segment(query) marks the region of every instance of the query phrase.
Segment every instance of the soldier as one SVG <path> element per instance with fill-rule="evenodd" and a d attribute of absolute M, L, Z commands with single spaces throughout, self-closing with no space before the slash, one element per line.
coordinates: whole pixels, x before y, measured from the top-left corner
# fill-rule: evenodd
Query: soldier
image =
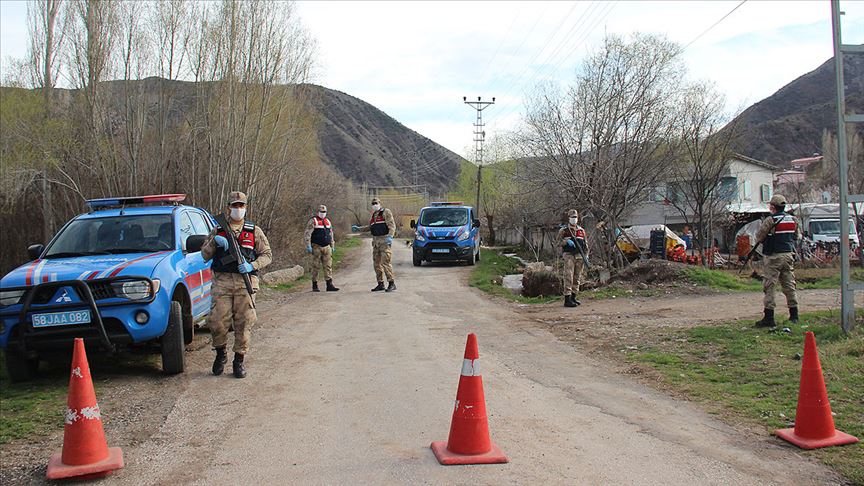
<path fill-rule="evenodd" d="M 756 239 L 763 242 L 762 252 L 764 257 L 763 267 L 764 315 L 762 320 L 756 322 L 756 327 L 774 327 L 775 291 L 775 284 L 779 280 L 789 308 L 789 321 L 798 323 L 798 308 L 796 292 L 796 283 L 794 275 L 794 249 L 797 242 L 801 237 L 801 231 L 800 226 L 796 218 L 785 212 L 786 198 L 779 194 L 773 196 L 769 202 L 770 217 L 764 219 L 756 235 Z"/>
<path fill-rule="evenodd" d="M 326 291 L 340 291 L 332 282 L 332 256 L 335 251 L 335 240 L 331 223 L 327 217 L 327 207 L 323 204 L 318 207 L 318 213 L 308 221 L 304 235 L 307 253 L 313 254 L 313 262 L 311 270 L 312 286 L 312 292 L 319 292 L 317 279 L 320 265 L 325 277 Z"/>
<path fill-rule="evenodd" d="M 578 211 L 572 208 L 568 213 L 568 224 L 559 231 L 558 235 L 559 245 L 562 249 L 562 255 L 564 262 L 564 307 L 575 307 L 582 304 L 575 297 L 575 292 L 579 291 L 585 263 L 583 259 L 583 253 L 587 261 L 588 250 L 585 230 L 578 223 Z"/>
<path fill-rule="evenodd" d="M 233 375 L 237 378 L 244 378 L 246 374 L 244 358 L 248 351 L 250 331 L 257 319 L 252 296 L 247 292 L 242 274 L 251 274 L 252 285 L 256 292 L 259 286 L 257 271 L 272 263 L 272 253 L 268 240 L 260 228 L 245 219 L 247 197 L 243 192 L 235 191 L 229 194 L 227 213 L 228 222 L 238 242 L 246 263 L 228 262 L 223 261 L 229 254 L 225 228 L 218 227 L 212 231 L 203 245 L 201 252 L 205 261 L 213 259 L 212 307 L 208 319 L 208 326 L 212 335 L 212 341 L 216 354 L 212 369 L 213 375 L 222 375 L 227 359 L 226 348 L 229 323 L 233 321 L 234 333 L 234 346 Z"/>
<path fill-rule="evenodd" d="M 373 288 L 371 292 L 382 291 L 391 292 L 396 290 L 391 260 L 392 256 L 392 243 L 396 230 L 395 220 L 390 210 L 382 207 L 380 199 L 376 196 L 372 201 L 372 213 L 369 225 L 359 226 L 352 226 L 352 231 L 370 231 L 373 236 L 373 262 L 377 280 L 377 286 Z M 388 281 L 388 285 L 385 289 L 383 282 L 385 275 Z"/>

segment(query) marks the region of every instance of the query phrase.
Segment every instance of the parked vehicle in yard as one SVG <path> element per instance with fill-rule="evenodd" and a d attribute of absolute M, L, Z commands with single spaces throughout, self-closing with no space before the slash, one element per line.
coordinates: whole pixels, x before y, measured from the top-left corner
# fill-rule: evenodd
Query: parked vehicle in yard
<path fill-rule="evenodd" d="M 463 205 L 461 202 L 434 202 L 428 207 L 422 208 L 417 221 L 411 220 L 411 227 L 416 230 L 413 242 L 413 266 L 421 266 L 423 261 L 465 261 L 469 266 L 480 260 L 480 222 L 473 207 Z"/>
<path fill-rule="evenodd" d="M 68 351 L 76 337 L 84 338 L 89 350 L 98 347 L 109 354 L 132 347 L 161 353 L 163 371 L 169 374 L 182 373 L 185 368 L 185 345 L 192 341 L 195 325 L 204 321 L 210 310 L 211 262 L 204 262 L 200 252 L 201 245 L 215 223 L 205 210 L 179 204 L 186 199 L 184 193 L 152 196 L 97 199 L 86 201 L 91 211 L 77 216 L 64 225 L 47 245 L 32 245 L 27 250 L 33 260 L 13 270 L 0 280 L 0 347 L 4 350 L 7 373 L 12 381 L 25 381 L 37 372 L 39 360 L 61 350 Z"/>

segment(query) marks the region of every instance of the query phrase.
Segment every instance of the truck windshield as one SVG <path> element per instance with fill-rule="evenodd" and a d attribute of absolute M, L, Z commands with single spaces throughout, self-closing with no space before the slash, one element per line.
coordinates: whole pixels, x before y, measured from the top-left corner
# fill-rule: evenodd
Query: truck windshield
<path fill-rule="evenodd" d="M 145 215 L 110 217 L 94 219 L 81 219 L 73 221 L 59 234 L 46 253 L 45 258 L 59 258 L 88 255 L 130 253 L 146 253 L 175 249 L 174 229 L 171 214 L 159 214 L 157 215 Z"/>
<path fill-rule="evenodd" d="M 464 208 L 428 208 L 423 210 L 420 220 L 419 225 L 423 226 L 440 227 L 447 227 L 462 226 L 468 224 L 468 210 Z"/>
<path fill-rule="evenodd" d="M 810 230 L 812 235 L 840 235 L 840 220 L 819 220 L 819 221 L 810 221 Z M 855 234 L 855 230 L 853 222 L 849 221 L 849 235 Z"/>

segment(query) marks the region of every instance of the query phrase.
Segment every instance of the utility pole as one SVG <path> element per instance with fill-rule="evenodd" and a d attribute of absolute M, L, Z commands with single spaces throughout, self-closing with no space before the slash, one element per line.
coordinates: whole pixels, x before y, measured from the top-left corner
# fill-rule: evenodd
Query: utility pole
<path fill-rule="evenodd" d="M 849 166 L 846 136 L 846 123 L 864 123 L 864 114 L 846 114 L 845 91 L 845 86 L 843 78 L 843 57 L 844 53 L 864 54 L 864 47 L 857 45 L 842 45 L 841 35 L 840 12 L 839 0 L 832 0 L 831 5 L 834 57 L 836 84 L 837 130 L 839 178 L 840 240 L 841 268 L 841 325 L 844 333 L 849 334 L 855 325 L 854 291 L 864 289 L 864 285 L 859 282 L 850 282 L 849 209 L 849 203 L 864 203 L 864 195 L 849 195 L 848 170 Z"/>
<path fill-rule="evenodd" d="M 477 166 L 477 171 L 475 213 L 479 218 L 481 174 L 483 159 L 483 144 L 485 137 L 484 125 L 482 119 L 482 111 L 491 105 L 495 103 L 495 97 L 492 97 L 492 101 L 482 101 L 482 98 L 478 96 L 477 101 L 467 101 L 467 97 L 463 97 L 463 102 L 476 110 L 476 121 L 474 125 L 475 159 L 475 163 Z"/>

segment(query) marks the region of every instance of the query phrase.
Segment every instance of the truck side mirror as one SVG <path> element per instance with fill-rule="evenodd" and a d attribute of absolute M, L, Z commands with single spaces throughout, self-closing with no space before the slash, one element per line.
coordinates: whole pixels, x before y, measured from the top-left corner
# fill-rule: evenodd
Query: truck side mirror
<path fill-rule="evenodd" d="M 412 219 L 411 221 L 410 219 L 410 226 L 412 229 L 416 229 L 416 221 Z"/>
<path fill-rule="evenodd" d="M 186 251 L 189 253 L 193 253 L 201 251 L 203 244 L 207 237 L 208 236 L 202 235 L 192 235 L 187 238 L 186 243 Z"/>
<path fill-rule="evenodd" d="M 474 219 L 472 222 L 472 227 L 475 228 L 479 228 L 480 226 L 480 220 L 478 219 Z"/>
<path fill-rule="evenodd" d="M 39 258 L 44 250 L 44 245 L 40 244 L 30 245 L 27 249 L 28 255 L 31 260 L 35 260 Z"/>

